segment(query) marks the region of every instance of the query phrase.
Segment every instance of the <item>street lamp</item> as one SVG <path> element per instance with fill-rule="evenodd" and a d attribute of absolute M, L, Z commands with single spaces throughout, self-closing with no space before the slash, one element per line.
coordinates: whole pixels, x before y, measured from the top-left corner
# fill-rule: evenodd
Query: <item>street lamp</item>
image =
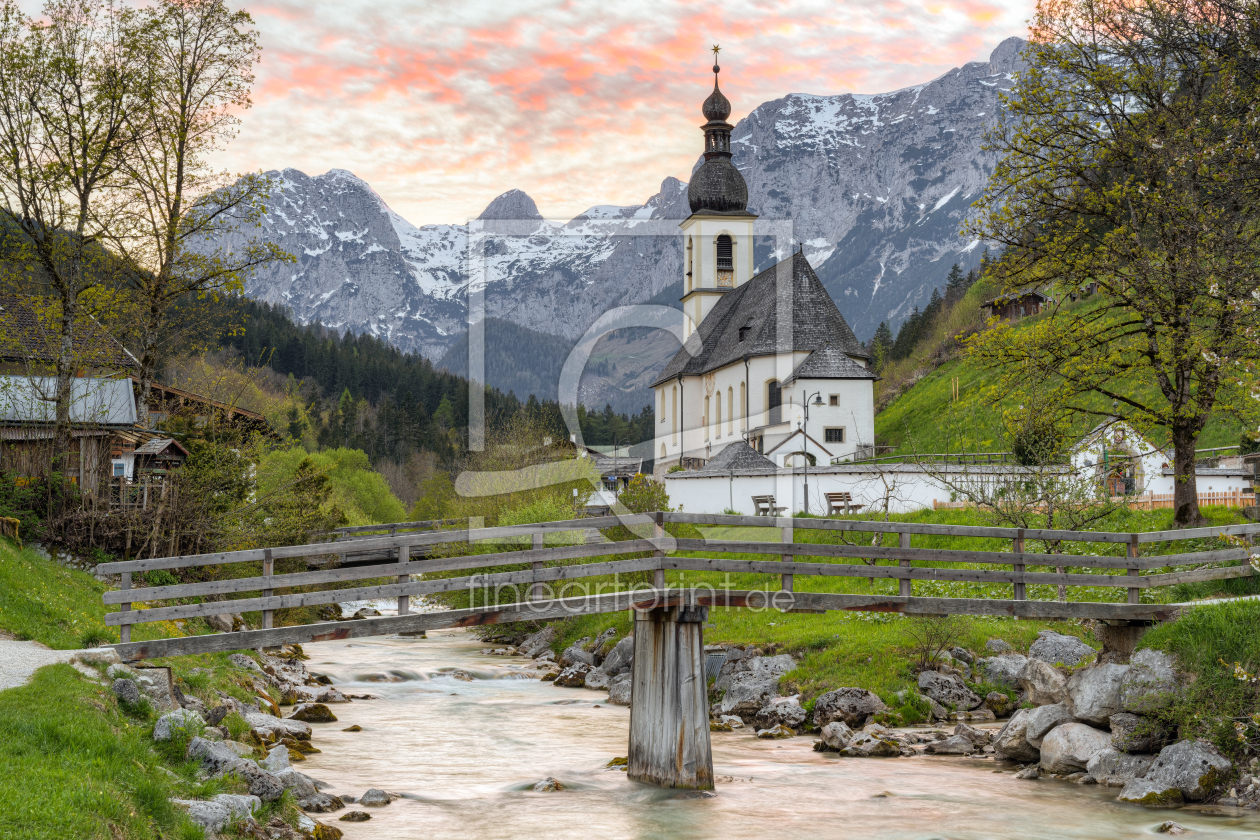
<path fill-rule="evenodd" d="M 805 459 L 804 489 L 805 503 L 805 513 L 809 515 L 808 468 L 809 464 L 808 439 L 809 400 L 810 396 L 806 396 L 806 392 L 804 388 L 802 394 L 803 416 L 804 420 L 802 430 L 805 437 L 804 449 Z M 814 401 L 813 405 L 817 407 L 823 407 L 820 391 L 812 395 Z"/>

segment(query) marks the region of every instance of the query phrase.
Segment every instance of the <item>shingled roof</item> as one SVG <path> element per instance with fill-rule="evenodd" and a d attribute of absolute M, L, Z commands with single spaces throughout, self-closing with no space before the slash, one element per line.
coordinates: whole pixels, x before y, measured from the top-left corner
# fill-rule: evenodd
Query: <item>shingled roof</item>
<path fill-rule="evenodd" d="M 798 253 L 761 272 L 742 285 L 724 294 L 698 328 L 699 342 L 688 341 L 669 363 L 653 385 L 660 384 L 679 375 L 701 375 L 741 360 L 745 356 L 764 356 L 793 351 L 814 351 L 829 345 L 842 354 L 870 358 L 856 337 L 802 253 Z M 779 336 L 780 313 L 789 309 L 790 336 Z M 690 352 L 698 344 L 700 349 L 694 357 Z M 740 341 L 741 328 L 746 328 L 744 339 Z"/>
<path fill-rule="evenodd" d="M 40 362 L 47 364 L 55 362 L 60 338 L 36 309 L 45 305 L 40 298 L 3 297 L 0 301 L 0 360 Z M 126 370 L 139 368 L 139 361 L 119 343 L 95 318 L 87 317 L 75 324 L 73 332 L 75 364 Z"/>
<path fill-rule="evenodd" d="M 798 379 L 868 379 L 875 380 L 880 378 L 871 371 L 855 362 L 846 354 L 838 350 L 830 343 L 812 352 L 782 383 L 786 385 Z"/>
<path fill-rule="evenodd" d="M 707 462 L 698 472 L 703 473 L 724 473 L 734 470 L 775 470 L 776 466 L 773 461 L 769 460 L 743 441 L 739 441 L 726 446 L 714 457 Z"/>

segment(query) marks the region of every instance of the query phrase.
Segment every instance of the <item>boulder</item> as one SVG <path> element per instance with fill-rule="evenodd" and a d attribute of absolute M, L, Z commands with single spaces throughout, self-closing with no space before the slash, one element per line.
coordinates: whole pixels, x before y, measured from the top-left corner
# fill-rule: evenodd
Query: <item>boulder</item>
<path fill-rule="evenodd" d="M 776 684 L 782 676 L 796 667 L 796 662 L 789 654 L 783 654 L 769 657 L 757 655 L 748 656 L 747 652 L 733 647 L 728 652 L 727 659 L 720 670 L 714 687 L 718 692 L 728 690 L 735 682 L 748 679 L 759 680 L 773 679 Z"/>
<path fill-rule="evenodd" d="M 1038 760 L 1040 755 L 1039 748 L 1029 743 L 1026 736 L 1026 729 L 1031 711 L 1019 708 L 1012 716 L 1005 726 L 992 739 L 996 757 L 1003 760 L 1029 762 Z"/>
<path fill-rule="evenodd" d="M 540 630 L 528 636 L 517 645 L 517 649 L 522 655 L 532 658 L 536 658 L 545 651 L 549 651 L 551 645 L 555 640 L 557 634 L 554 625 L 548 625 Z"/>
<path fill-rule="evenodd" d="M 976 662 L 976 669 L 990 682 L 1016 688 L 1020 674 L 1027 662 L 1027 658 L 1017 653 L 1008 653 L 981 659 Z"/>
<path fill-rule="evenodd" d="M 593 654 L 579 646 L 579 643 L 575 643 L 565 650 L 562 654 L 560 660 L 560 664 L 565 667 L 569 667 L 575 665 L 585 665 L 593 668 L 595 664 L 595 658 Z"/>
<path fill-rule="evenodd" d="M 1008 696 L 999 692 L 990 692 L 984 697 L 983 706 L 994 714 L 995 718 L 1007 717 L 1015 709 L 1016 705 Z"/>
<path fill-rule="evenodd" d="M 1112 733 L 1112 743 L 1119 750 L 1129 753 L 1155 753 L 1162 749 L 1171 740 L 1171 733 L 1155 720 L 1127 712 L 1122 712 L 1111 716 L 1109 723 Z"/>
<path fill-rule="evenodd" d="M 806 720 L 807 714 L 794 697 L 769 703 L 756 714 L 754 724 L 757 729 L 770 729 L 777 725 L 781 725 L 798 731 Z"/>
<path fill-rule="evenodd" d="M 555 677 L 554 684 L 561 687 L 570 687 L 579 688 L 584 686 L 587 674 L 592 670 L 592 665 L 583 663 L 576 663 L 565 668 Z"/>
<path fill-rule="evenodd" d="M 171 799 L 171 803 L 185 810 L 191 822 L 201 827 L 207 834 L 216 835 L 226 827 L 233 817 L 231 809 L 225 804 L 213 801 Z"/>
<path fill-rule="evenodd" d="M 1083 669 L 1073 674 L 1068 680 L 1066 685 L 1071 704 L 1073 716 L 1078 720 L 1100 726 L 1107 726 L 1111 716 L 1121 711 L 1120 691 L 1122 682 L 1129 669 L 1129 665 L 1117 664 L 1103 664 Z"/>
<path fill-rule="evenodd" d="M 755 732 L 757 737 L 763 739 L 779 739 L 795 737 L 796 730 L 778 723 L 773 726 L 765 729 L 759 729 Z"/>
<path fill-rule="evenodd" d="M 1068 695 L 1065 678 L 1053 666 L 1038 658 L 1029 658 L 1021 671 L 1017 681 L 1017 687 L 1023 692 L 1027 702 L 1039 706 L 1064 703 L 1068 701 Z"/>
<path fill-rule="evenodd" d="M 1036 748 L 1040 749 L 1043 738 L 1055 727 L 1063 723 L 1071 722 L 1073 718 L 1069 706 L 1065 703 L 1036 708 L 1029 711 L 1026 726 L 1026 738 L 1029 744 Z"/>
<path fill-rule="evenodd" d="M 317 793 L 298 801 L 298 807 L 309 813 L 326 813 L 341 810 L 344 806 L 343 801 L 338 797 L 322 793 Z"/>
<path fill-rule="evenodd" d="M 1144 649 L 1134 653 L 1130 660 L 1129 669 L 1122 682 L 1120 690 L 1120 700 L 1123 711 L 1139 714 L 1149 714 L 1165 709 L 1174 699 L 1178 688 L 1175 661 L 1171 656 L 1161 651 Z"/>
<path fill-rule="evenodd" d="M 997 719 L 995 714 L 992 710 L 982 707 L 974 710 L 955 712 L 950 713 L 948 719 L 955 721 L 993 721 Z"/>
<path fill-rule="evenodd" d="M 853 757 L 898 757 L 901 753 L 900 745 L 894 740 L 878 737 L 869 733 L 863 732 L 855 735 L 845 747 L 840 750 L 841 755 Z"/>
<path fill-rule="evenodd" d="M 351 702 L 349 698 L 345 696 L 342 692 L 334 688 L 323 692 L 319 694 L 315 697 L 315 702 L 324 704 L 331 703 L 347 703 Z"/>
<path fill-rule="evenodd" d="M 292 791 L 296 799 L 304 799 L 315 794 L 318 790 L 314 780 L 291 767 L 273 774 L 280 782 L 286 790 Z"/>
<path fill-rule="evenodd" d="M 924 695 L 947 707 L 964 711 L 974 709 L 980 706 L 983 700 L 968 688 L 957 676 L 941 674 L 933 671 L 923 671 L 918 678 L 918 687 Z"/>
<path fill-rule="evenodd" d="M 1030 658 L 1037 659 L 1052 665 L 1059 664 L 1074 666 L 1081 663 L 1084 659 L 1096 655 L 1096 650 L 1076 637 L 1062 634 L 1049 630 L 1043 630 L 1030 648 L 1029 654 Z"/>
<path fill-rule="evenodd" d="M 984 747 L 991 743 L 991 733 L 977 728 L 966 723 L 959 723 L 954 730 L 953 735 L 966 738 L 978 747 Z"/>
<path fill-rule="evenodd" d="M 234 751 L 220 742 L 213 742 L 200 737 L 194 737 L 190 740 L 186 753 L 187 759 L 198 761 L 206 772 L 212 776 L 227 772 L 231 770 L 242 761 L 241 757 Z"/>
<path fill-rule="evenodd" d="M 111 647 L 99 647 L 80 650 L 71 655 L 70 662 L 90 666 L 107 666 L 121 663 L 121 659 L 116 650 Z"/>
<path fill-rule="evenodd" d="M 205 722 L 199 713 L 189 710 L 182 709 L 170 712 L 159 717 L 154 726 L 153 735 L 154 740 L 165 741 L 181 735 L 196 735 L 201 733 L 205 726 Z"/>
<path fill-rule="evenodd" d="M 143 696 L 136 681 L 128 678 L 121 678 L 114 681 L 111 688 L 114 694 L 122 705 L 133 707 L 137 706 L 141 703 Z"/>
<path fill-rule="evenodd" d="M 309 741 L 312 731 L 310 725 L 305 722 L 288 718 L 284 719 L 265 713 L 250 711 L 243 711 L 241 715 L 254 731 L 267 736 L 271 740 L 275 740 L 285 736 L 291 737 L 296 740 Z"/>
<path fill-rule="evenodd" d="M 289 748 L 282 743 L 271 748 L 268 752 L 267 758 L 259 762 L 259 766 L 271 773 L 275 774 L 290 768 L 290 759 Z"/>
<path fill-rule="evenodd" d="M 608 690 L 610 679 L 607 673 L 600 667 L 596 667 L 587 672 L 584 679 L 583 687 L 594 690 Z"/>
<path fill-rule="evenodd" d="M 1015 774 L 1014 778 L 1018 780 L 1035 780 L 1040 778 L 1040 770 L 1035 766 L 1031 766 L 1022 770 Z"/>
<path fill-rule="evenodd" d="M 212 797 L 212 801 L 227 806 L 233 818 L 244 819 L 257 812 L 262 806 L 262 801 L 257 797 L 252 795 L 230 794 L 218 794 Z"/>
<path fill-rule="evenodd" d="M 814 725 L 821 727 L 838 720 L 855 729 L 863 726 L 869 716 L 889 710 L 886 704 L 874 693 L 862 688 L 844 687 L 826 693 L 817 698 L 814 707 Z"/>
<path fill-rule="evenodd" d="M 321 723 L 336 722 L 337 718 L 324 703 L 304 703 L 295 707 L 288 719 L 312 723 Z"/>
<path fill-rule="evenodd" d="M 630 673 L 623 673 L 612 679 L 609 685 L 609 702 L 618 705 L 626 706 L 630 705 L 632 685 L 632 678 Z"/>
<path fill-rule="evenodd" d="M 379 789 L 369 789 L 363 796 L 359 798 L 358 804 L 369 807 L 380 807 L 388 805 L 392 801 L 392 797 L 384 791 Z"/>
<path fill-rule="evenodd" d="M 945 721 L 949 719 L 950 714 L 949 710 L 936 701 L 931 698 L 924 697 L 930 708 L 930 720 Z"/>
<path fill-rule="evenodd" d="M 255 762 L 241 759 L 231 770 L 246 782 L 250 794 L 258 797 L 265 802 L 270 802 L 278 800 L 286 789 L 282 781 L 276 776 L 259 767 Z"/>
<path fill-rule="evenodd" d="M 128 665 L 119 663 L 109 665 L 106 669 L 105 675 L 109 680 L 122 679 L 134 679 L 138 676 L 136 671 Z"/>
<path fill-rule="evenodd" d="M 837 720 L 823 726 L 821 732 L 822 742 L 828 750 L 840 751 L 847 747 L 854 737 L 854 733 L 846 723 Z"/>
<path fill-rule="evenodd" d="M 1232 762 L 1221 754 L 1212 743 L 1202 740 L 1186 740 L 1164 748 L 1144 775 L 1127 783 L 1118 798 L 1123 801 L 1155 807 L 1165 807 L 1179 804 L 1183 800 L 1202 801 L 1208 798 L 1216 787 L 1228 777 L 1233 767 Z"/>
<path fill-rule="evenodd" d="M 949 652 L 953 659 L 961 661 L 970 664 L 974 662 L 975 658 L 971 653 L 960 647 L 954 646 Z"/>
<path fill-rule="evenodd" d="M 549 792 L 562 791 L 566 789 L 565 785 L 552 777 L 547 777 L 537 782 L 532 786 L 531 790 L 537 792 Z"/>
<path fill-rule="evenodd" d="M 228 633 L 240 630 L 247 629 L 248 625 L 240 614 L 221 614 L 205 617 L 205 622 L 210 628 L 219 632 Z"/>
<path fill-rule="evenodd" d="M 1143 777 L 1148 771 L 1154 760 L 1151 756 L 1125 754 L 1111 747 L 1096 754 L 1087 764 L 1086 771 L 1101 785 L 1115 787 L 1124 787 L 1133 779 Z"/>
<path fill-rule="evenodd" d="M 369 813 L 362 811 L 351 811 L 339 817 L 339 821 L 354 822 L 365 822 L 371 819 L 371 815 Z"/>
<path fill-rule="evenodd" d="M 740 717 L 731 715 L 721 715 L 719 718 L 719 722 L 730 727 L 732 729 L 736 729 L 743 728 L 744 724 Z"/>
<path fill-rule="evenodd" d="M 926 754 L 939 755 L 968 755 L 977 751 L 977 745 L 968 738 L 960 735 L 955 735 L 945 739 L 929 743 L 925 749 Z"/>
<path fill-rule="evenodd" d="M 759 676 L 747 671 L 731 681 L 728 688 L 719 705 L 718 714 L 731 714 L 739 716 L 747 722 L 752 722 L 758 712 L 778 696 L 778 676 Z"/>
<path fill-rule="evenodd" d="M 247 655 L 239 653 L 234 653 L 228 656 L 229 662 L 236 667 L 261 673 L 262 669 L 256 661 Z"/>
<path fill-rule="evenodd" d="M 1083 723 L 1068 722 L 1058 725 L 1045 736 L 1040 745 L 1040 766 L 1042 771 L 1048 773 L 1069 773 L 1086 770 L 1089 761 L 1104 750 L 1111 748 L 1110 734 Z"/>
<path fill-rule="evenodd" d="M 1008 643 L 1001 639 L 990 639 L 985 643 L 986 650 L 999 654 L 1003 654 L 1012 651 L 1012 647 Z"/>
<path fill-rule="evenodd" d="M 617 643 L 605 658 L 601 666 L 602 670 L 611 676 L 615 676 L 632 665 L 633 657 L 634 640 L 633 636 L 626 636 Z"/>

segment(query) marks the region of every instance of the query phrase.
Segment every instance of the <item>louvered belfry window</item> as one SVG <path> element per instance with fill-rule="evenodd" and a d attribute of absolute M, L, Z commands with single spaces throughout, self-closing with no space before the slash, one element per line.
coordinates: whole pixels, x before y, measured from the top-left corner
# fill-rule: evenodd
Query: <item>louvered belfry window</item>
<path fill-rule="evenodd" d="M 716 241 L 717 267 L 718 271 L 725 270 L 733 270 L 733 250 L 731 237 L 724 234 L 717 237 Z"/>

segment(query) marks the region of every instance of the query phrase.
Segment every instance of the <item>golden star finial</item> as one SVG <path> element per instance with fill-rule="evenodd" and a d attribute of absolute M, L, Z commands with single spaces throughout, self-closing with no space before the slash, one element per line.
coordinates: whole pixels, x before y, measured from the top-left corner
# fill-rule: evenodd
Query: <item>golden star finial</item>
<path fill-rule="evenodd" d="M 721 47 L 715 43 L 711 49 L 715 55 L 715 61 L 718 57 L 718 53 L 720 53 Z"/>

